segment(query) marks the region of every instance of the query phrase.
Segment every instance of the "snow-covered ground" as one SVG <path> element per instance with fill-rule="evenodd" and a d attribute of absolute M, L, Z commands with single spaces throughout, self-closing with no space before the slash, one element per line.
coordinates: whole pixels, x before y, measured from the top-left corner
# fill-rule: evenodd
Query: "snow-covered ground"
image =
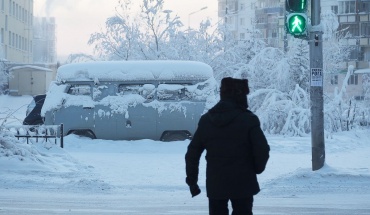
<path fill-rule="evenodd" d="M 189 141 L 163 142 L 149 140 L 129 141 L 121 141 L 93 140 L 72 135 L 65 137 L 63 149 L 53 142 L 34 141 L 28 145 L 0 132 L 0 214 L 8 215 L 57 214 L 128 214 L 142 215 L 167 214 L 179 215 L 208 213 L 208 202 L 205 192 L 205 159 L 201 161 L 199 184 L 203 192 L 198 196 L 192 199 L 185 183 L 185 164 L 184 157 Z M 326 149 L 326 165 L 318 171 L 311 171 L 311 136 L 299 137 L 267 136 L 271 149 L 271 156 L 265 172 L 258 176 L 262 190 L 255 198 L 254 214 L 370 214 L 370 129 L 366 129 L 332 134 L 325 139 Z M 28 96 L 16 97 L 0 96 L 0 126 L 5 118 L 9 119 L 6 124 L 19 125 L 25 116 L 25 110 L 32 97 Z M 6 117 L 12 111 L 12 117 Z"/>

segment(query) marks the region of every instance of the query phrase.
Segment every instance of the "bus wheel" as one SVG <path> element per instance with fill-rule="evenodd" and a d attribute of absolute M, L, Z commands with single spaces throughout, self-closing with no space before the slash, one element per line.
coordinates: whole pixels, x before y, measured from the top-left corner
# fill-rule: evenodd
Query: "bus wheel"
<path fill-rule="evenodd" d="M 69 134 L 73 134 L 77 135 L 81 137 L 86 137 L 91 139 L 95 139 L 96 137 L 94 133 L 90 130 L 76 130 L 69 132 Z"/>
<path fill-rule="evenodd" d="M 187 139 L 191 139 L 191 136 L 189 132 L 185 131 L 167 131 L 162 134 L 161 141 L 167 142 L 176 141 L 182 141 Z"/>

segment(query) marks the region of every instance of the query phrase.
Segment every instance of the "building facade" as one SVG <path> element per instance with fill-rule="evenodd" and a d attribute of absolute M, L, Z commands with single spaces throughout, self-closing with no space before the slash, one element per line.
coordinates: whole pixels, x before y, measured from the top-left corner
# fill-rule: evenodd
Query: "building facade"
<path fill-rule="evenodd" d="M 232 35 L 235 40 L 241 40 L 248 39 L 250 34 L 250 30 L 254 27 L 253 23 L 255 22 L 255 11 L 256 3 L 248 0 L 218 0 L 218 16 L 223 19 L 223 23 L 227 29 Z"/>
<path fill-rule="evenodd" d="M 367 98 L 365 95 L 365 91 L 367 91 L 365 82 L 368 82 L 370 73 L 370 0 L 347 0 L 343 1 L 333 0 L 325 0 L 321 5 L 323 10 L 331 10 L 338 16 L 339 30 L 349 33 L 348 37 L 344 39 L 345 44 L 351 46 L 351 52 L 349 57 L 343 64 L 344 71 L 336 74 L 330 74 L 330 82 L 326 86 L 326 90 L 329 92 L 333 92 L 335 88 L 341 88 L 343 84 L 343 81 L 346 75 L 346 68 L 353 65 L 354 71 L 350 76 L 347 85 L 347 97 L 357 100 L 363 100 Z"/>
<path fill-rule="evenodd" d="M 34 36 L 33 41 L 34 39 L 33 46 L 33 59 L 34 63 L 56 63 L 57 59 L 56 42 L 56 25 L 54 17 L 34 17 Z"/>
<path fill-rule="evenodd" d="M 2 54 L 1 58 L 5 59 L 10 62 L 21 63 L 32 63 L 33 61 L 33 0 L 0 0 L 0 42 L 1 46 Z"/>

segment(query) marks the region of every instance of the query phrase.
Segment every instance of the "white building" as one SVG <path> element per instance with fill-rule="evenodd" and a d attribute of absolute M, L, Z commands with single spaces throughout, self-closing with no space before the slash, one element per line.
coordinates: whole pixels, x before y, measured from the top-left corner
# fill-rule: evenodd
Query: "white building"
<path fill-rule="evenodd" d="M 20 63 L 32 63 L 33 61 L 32 53 L 33 53 L 32 47 L 33 39 L 33 31 L 32 27 L 33 23 L 33 0 L 0 0 L 0 45 L 3 51 L 3 58 L 4 58 L 11 62 Z"/>
<path fill-rule="evenodd" d="M 241 40 L 248 39 L 250 34 L 249 35 L 250 30 L 254 27 L 253 23 L 255 22 L 255 13 L 256 3 L 255 1 L 251 2 L 250 0 L 218 0 L 218 15 L 220 18 L 224 18 L 223 23 L 232 34 L 235 40 Z"/>
<path fill-rule="evenodd" d="M 36 63 L 56 63 L 57 59 L 56 43 L 56 25 L 54 17 L 34 17 L 34 32 L 33 55 L 33 61 Z"/>

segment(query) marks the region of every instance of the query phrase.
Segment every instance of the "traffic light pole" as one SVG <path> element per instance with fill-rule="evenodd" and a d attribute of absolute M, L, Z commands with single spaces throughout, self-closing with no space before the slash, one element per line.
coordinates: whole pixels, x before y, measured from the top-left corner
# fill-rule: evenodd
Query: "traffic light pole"
<path fill-rule="evenodd" d="M 318 170 L 324 166 L 325 160 L 325 152 L 324 131 L 323 92 L 323 58 L 322 29 L 318 28 L 320 21 L 320 0 L 311 0 L 311 23 L 312 27 L 309 33 L 310 61 L 310 70 L 311 84 L 310 89 L 311 111 L 311 135 L 312 157 L 312 171 Z"/>

